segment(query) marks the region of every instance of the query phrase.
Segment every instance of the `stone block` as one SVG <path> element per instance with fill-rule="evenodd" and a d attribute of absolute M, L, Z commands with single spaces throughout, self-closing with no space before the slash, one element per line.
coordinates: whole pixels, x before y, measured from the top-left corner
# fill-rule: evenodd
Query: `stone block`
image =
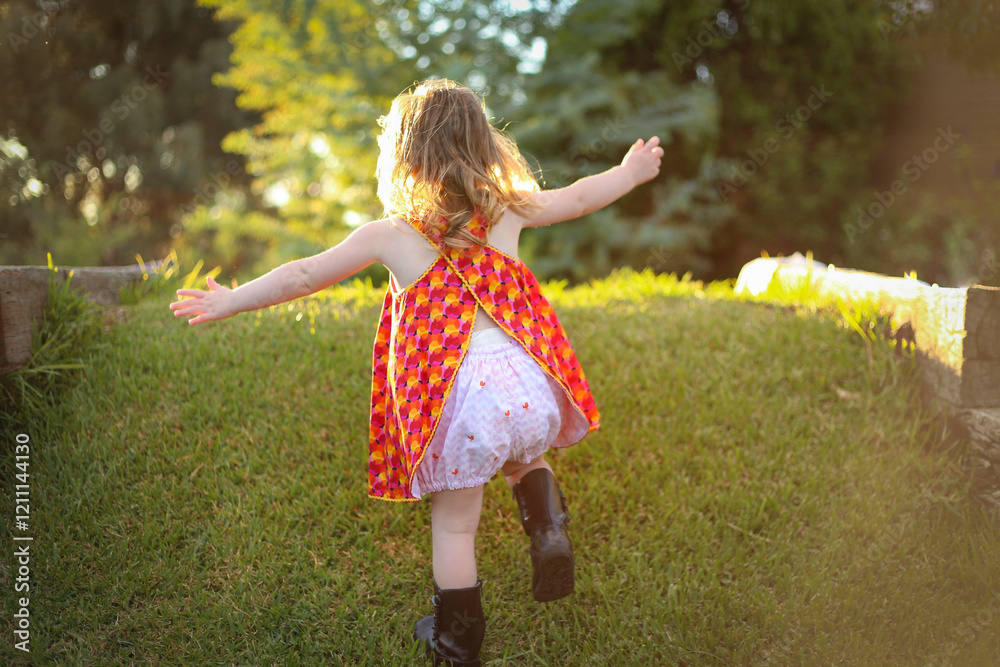
<path fill-rule="evenodd" d="M 49 269 L 44 266 L 0 266 L 0 376 L 23 367 L 30 358 L 32 338 L 42 323 L 48 291 Z M 87 300 L 100 305 L 111 305 L 119 303 L 119 289 L 130 282 L 141 278 L 144 269 L 138 265 L 121 267 L 61 267 L 57 269 L 57 278 L 63 284 L 72 270 L 70 289 Z"/>

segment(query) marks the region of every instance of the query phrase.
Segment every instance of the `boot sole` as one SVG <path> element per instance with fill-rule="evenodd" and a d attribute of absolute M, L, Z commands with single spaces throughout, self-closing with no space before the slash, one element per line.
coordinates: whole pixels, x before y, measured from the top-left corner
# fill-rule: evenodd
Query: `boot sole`
<path fill-rule="evenodd" d="M 574 557 L 571 549 L 553 550 L 538 557 L 536 561 L 537 582 L 533 588 L 533 595 L 536 602 L 548 602 L 563 598 L 573 593 L 575 584 L 574 569 Z"/>
<path fill-rule="evenodd" d="M 418 635 L 417 632 L 412 632 L 412 640 L 423 645 L 426 657 L 430 658 L 435 667 L 443 665 L 446 667 L 481 667 L 481 660 L 477 659 L 472 661 L 458 661 L 443 656 L 436 651 L 432 646 L 432 642 Z"/>
<path fill-rule="evenodd" d="M 432 657 L 433 663 L 436 667 L 442 665 L 446 667 L 481 667 L 481 660 L 471 661 L 457 661 L 443 657 L 432 651 L 430 655 Z"/>

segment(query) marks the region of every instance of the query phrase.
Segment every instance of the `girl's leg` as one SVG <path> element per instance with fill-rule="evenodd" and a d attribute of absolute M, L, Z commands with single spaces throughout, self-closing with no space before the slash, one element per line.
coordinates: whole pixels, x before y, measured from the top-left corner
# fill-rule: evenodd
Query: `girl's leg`
<path fill-rule="evenodd" d="M 484 486 L 471 488 L 440 491 L 431 494 L 431 510 L 433 553 L 433 574 L 435 582 L 442 589 L 468 588 L 477 585 L 477 575 L 474 546 L 482 505 Z"/>
<path fill-rule="evenodd" d="M 522 477 L 533 470 L 543 468 L 552 471 L 552 469 L 548 462 L 544 459 L 544 453 L 527 464 L 514 461 L 509 461 L 505 463 L 501 470 L 509 487 L 513 490 L 513 488 Z"/>
<path fill-rule="evenodd" d="M 433 600 L 434 614 L 417 620 L 413 634 L 414 639 L 423 643 L 428 654 L 433 655 L 435 665 L 442 660 L 451 665 L 479 665 L 479 655 L 485 632 L 485 619 L 482 608 L 481 594 L 482 582 L 477 578 L 474 549 L 474 541 L 482 507 L 483 485 L 473 488 L 439 491 L 431 494 L 431 511 L 433 546 L 433 570 L 435 589 Z"/>
<path fill-rule="evenodd" d="M 569 515 L 564 497 L 556 481 L 551 468 L 542 455 L 527 464 L 508 463 L 502 469 L 518 505 L 522 526 L 531 540 L 530 552 L 534 571 L 532 589 L 535 600 L 542 602 L 556 600 L 572 593 L 574 589 L 574 559 L 571 541 L 568 532 Z"/>

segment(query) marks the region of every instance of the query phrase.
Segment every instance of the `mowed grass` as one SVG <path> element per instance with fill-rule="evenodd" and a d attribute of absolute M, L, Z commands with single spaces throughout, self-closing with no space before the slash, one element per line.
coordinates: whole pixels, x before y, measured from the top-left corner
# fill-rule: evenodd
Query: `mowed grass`
<path fill-rule="evenodd" d="M 487 486 L 476 547 L 488 622 L 482 657 L 488 665 L 992 665 L 1000 654 L 1000 594 L 997 532 L 967 497 L 967 442 L 950 437 L 940 420 L 921 408 L 913 366 L 880 343 L 869 360 L 862 338 L 835 318 L 734 299 L 727 290 L 626 271 L 574 290 L 553 283 L 546 289 L 577 351 L 602 414 L 602 428 L 574 447 L 549 455 L 570 505 L 577 560 L 577 591 L 569 598 L 540 606 L 530 596 L 531 567 L 514 500 L 499 477 Z M 367 438 L 372 344 L 383 291 L 356 284 L 264 311 L 193 327 L 174 317 L 163 295 L 129 306 L 109 335 L 113 346 L 94 354 L 86 379 L 63 397 L 60 407 L 31 429 L 32 658 L 11 650 L 10 630 L 2 648 L 17 663 L 76 665 L 422 665 L 409 639 L 415 619 L 431 613 L 430 503 L 389 504 L 367 498 Z M 11 622 L 14 595 L 7 594 L 5 616 Z"/>

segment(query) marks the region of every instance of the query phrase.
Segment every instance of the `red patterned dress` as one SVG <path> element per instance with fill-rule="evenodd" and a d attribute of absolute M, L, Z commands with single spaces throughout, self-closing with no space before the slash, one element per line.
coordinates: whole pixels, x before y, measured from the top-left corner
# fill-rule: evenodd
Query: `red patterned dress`
<path fill-rule="evenodd" d="M 469 254 L 443 246 L 415 220 L 410 224 L 441 252 L 438 258 L 414 283 L 397 294 L 388 286 L 373 348 L 369 469 L 370 497 L 388 501 L 413 502 L 420 499 L 412 492 L 412 481 L 434 436 L 458 371 L 467 352 L 478 305 L 563 389 L 576 418 L 567 422 L 553 446 L 570 446 L 600 427 L 600 416 L 581 366 L 552 307 L 541 292 L 537 280 L 524 263 L 488 245 Z M 473 219 L 465 229 L 486 242 L 482 218 Z"/>

